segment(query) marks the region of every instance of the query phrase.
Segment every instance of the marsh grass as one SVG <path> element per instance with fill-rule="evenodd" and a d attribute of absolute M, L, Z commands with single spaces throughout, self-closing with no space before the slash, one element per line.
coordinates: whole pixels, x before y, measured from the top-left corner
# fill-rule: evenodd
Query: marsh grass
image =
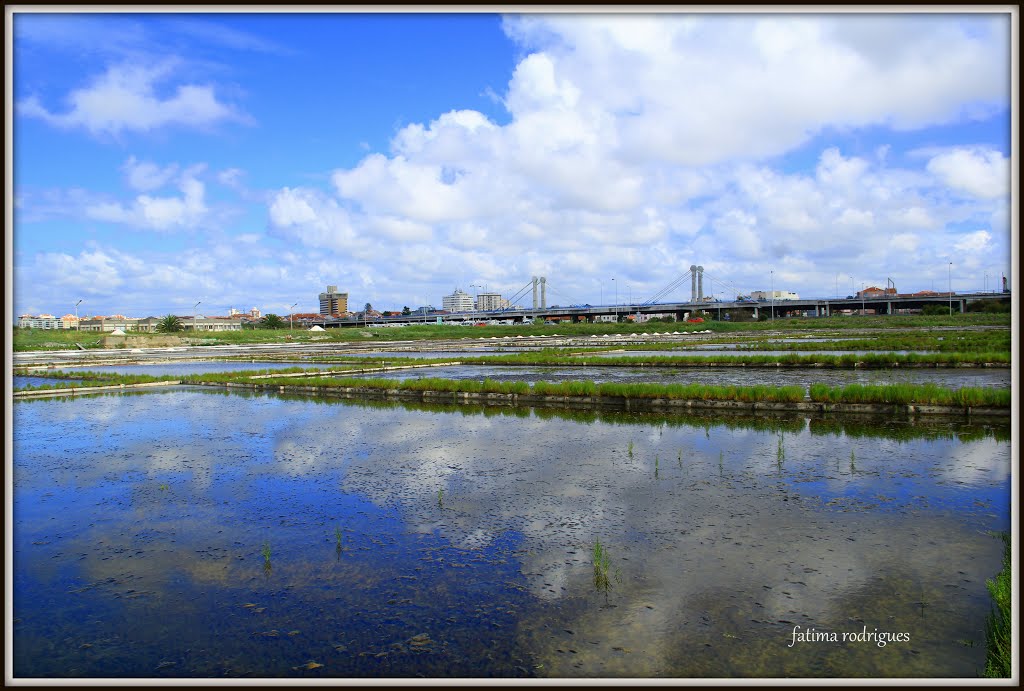
<path fill-rule="evenodd" d="M 853 384 L 844 386 L 832 386 L 816 383 L 809 387 L 810 399 L 815 402 L 830 403 L 850 403 L 916 405 L 940 405 L 960 407 L 1010 407 L 1011 393 L 1009 389 L 996 389 L 976 387 L 966 387 L 958 389 L 948 389 L 932 384 L 904 384 L 870 385 Z"/>
<path fill-rule="evenodd" d="M 610 563 L 610 557 L 607 548 L 596 539 L 592 552 L 593 578 L 595 589 L 605 594 L 606 603 L 612 586 L 612 575 Z M 621 573 L 617 568 L 614 576 L 615 582 L 622 583 Z"/>
<path fill-rule="evenodd" d="M 439 488 L 437 495 L 437 504 L 439 508 L 443 509 L 444 507 L 443 503 L 444 499 L 444 492 L 443 488 Z"/>
<path fill-rule="evenodd" d="M 316 371 L 296 367 L 294 371 L 308 371 L 311 375 L 300 382 L 286 377 L 261 379 L 258 383 L 267 386 L 300 386 L 324 389 L 349 388 L 466 393 L 536 395 L 571 397 L 614 397 L 626 399 L 648 399 L 793 403 L 805 400 L 805 389 L 801 386 L 749 386 L 690 384 L 629 383 L 577 381 L 555 383 L 537 382 L 532 385 L 524 381 L 462 380 L 431 378 L 399 380 L 383 378 L 331 377 L 317 376 Z M 933 384 L 909 384 L 832 386 L 816 383 L 810 386 L 810 399 L 815 402 L 830 403 L 913 404 L 944 405 L 959 407 L 1010 407 L 1010 390 L 973 387 L 946 389 Z M 103 377 L 106 384 L 137 383 L 178 380 L 185 384 L 250 383 L 251 372 L 193 374 L 177 377 L 154 377 L 146 375 L 99 375 L 95 373 L 76 373 L 82 379 Z M 710 437 L 707 427 L 704 436 Z"/>
<path fill-rule="evenodd" d="M 1004 545 L 1002 569 L 994 578 L 986 580 L 986 586 L 993 600 L 993 607 L 986 619 L 986 659 L 983 677 L 1009 678 L 1012 672 L 1012 568 L 1010 534 L 1005 532 L 1000 535 Z"/>
<path fill-rule="evenodd" d="M 631 439 L 628 444 L 627 451 L 629 458 L 633 459 L 633 442 Z"/>
<path fill-rule="evenodd" d="M 986 352 L 892 353 L 888 352 L 838 355 L 818 354 L 751 355 L 736 354 L 696 356 L 692 355 L 621 357 L 579 356 L 547 352 L 521 353 L 473 358 L 459 358 L 462 364 L 479 365 L 625 366 L 704 367 L 726 365 L 742 365 L 748 367 L 767 367 L 780 365 L 797 367 L 820 366 L 845 369 L 856 368 L 877 368 L 882 369 L 910 365 L 938 367 L 992 363 L 1010 364 L 1010 355 L 1008 351 Z"/>
<path fill-rule="evenodd" d="M 153 383 L 163 381 L 171 381 L 179 378 L 174 376 L 130 375 L 121 375 L 101 372 L 85 371 L 66 372 L 62 370 L 48 370 L 41 372 L 19 372 L 19 374 L 40 378 L 48 378 L 66 380 L 52 384 L 34 385 L 16 388 L 15 391 L 57 390 L 61 389 L 78 388 L 85 386 L 102 386 L 109 385 Z"/>

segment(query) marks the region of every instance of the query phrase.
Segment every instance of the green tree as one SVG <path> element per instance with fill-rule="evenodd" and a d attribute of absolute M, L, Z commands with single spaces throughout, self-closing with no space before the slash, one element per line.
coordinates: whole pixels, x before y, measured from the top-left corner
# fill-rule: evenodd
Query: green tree
<path fill-rule="evenodd" d="M 275 314 L 266 314 L 261 320 L 261 327 L 268 329 L 279 329 L 287 326 L 287 322 L 282 318 Z"/>
<path fill-rule="evenodd" d="M 411 310 L 408 306 L 404 306 L 402 309 L 402 315 L 403 315 L 407 316 L 411 314 Z"/>
<path fill-rule="evenodd" d="M 364 314 L 369 312 L 373 309 L 371 303 L 367 302 L 364 306 Z"/>
<path fill-rule="evenodd" d="M 172 314 L 168 314 L 159 320 L 156 326 L 156 331 L 160 333 L 169 333 L 184 331 L 184 326 L 180 318 Z"/>

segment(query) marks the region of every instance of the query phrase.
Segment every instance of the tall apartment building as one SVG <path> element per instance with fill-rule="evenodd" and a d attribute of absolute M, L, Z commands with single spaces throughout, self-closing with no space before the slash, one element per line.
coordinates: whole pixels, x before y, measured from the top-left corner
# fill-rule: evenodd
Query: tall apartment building
<path fill-rule="evenodd" d="M 319 314 L 323 315 L 340 314 L 345 314 L 348 310 L 348 294 L 338 292 L 337 286 L 331 285 L 327 285 L 327 292 L 319 294 Z"/>
<path fill-rule="evenodd" d="M 472 296 L 464 292 L 457 288 L 451 295 L 442 296 L 442 308 L 447 311 L 452 312 L 460 312 L 473 311 L 474 305 Z"/>
<path fill-rule="evenodd" d="M 481 293 L 477 295 L 476 309 L 484 311 L 491 310 L 496 310 L 508 308 L 510 304 L 508 300 L 502 298 L 499 293 Z"/>

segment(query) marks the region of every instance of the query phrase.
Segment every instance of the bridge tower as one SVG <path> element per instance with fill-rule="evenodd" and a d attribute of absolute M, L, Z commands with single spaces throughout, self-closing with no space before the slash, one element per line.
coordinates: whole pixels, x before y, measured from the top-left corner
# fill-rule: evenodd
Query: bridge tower
<path fill-rule="evenodd" d="M 696 302 L 697 300 L 697 272 L 698 268 L 695 264 L 690 266 L 691 280 L 691 303 Z"/>
<path fill-rule="evenodd" d="M 540 306 L 543 310 L 547 307 L 546 302 L 546 277 L 541 276 L 540 279 Z"/>
<path fill-rule="evenodd" d="M 537 309 L 538 305 L 538 277 L 533 275 L 532 280 L 532 303 L 533 309 Z"/>
<path fill-rule="evenodd" d="M 703 274 L 704 266 L 696 266 L 697 274 L 697 302 L 704 302 L 703 287 Z"/>

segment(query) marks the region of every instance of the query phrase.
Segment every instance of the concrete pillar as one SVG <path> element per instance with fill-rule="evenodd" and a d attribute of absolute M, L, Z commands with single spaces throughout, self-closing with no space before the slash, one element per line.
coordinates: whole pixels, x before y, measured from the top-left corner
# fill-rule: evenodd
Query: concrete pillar
<path fill-rule="evenodd" d="M 697 302 L 704 302 L 703 285 L 703 274 L 704 266 L 697 266 Z"/>
<path fill-rule="evenodd" d="M 532 305 L 535 310 L 538 306 L 538 277 L 534 276 L 532 278 Z"/>
<path fill-rule="evenodd" d="M 693 303 L 697 301 L 697 266 L 692 264 L 690 268 L 691 278 L 691 298 L 690 302 Z"/>
<path fill-rule="evenodd" d="M 753 309 L 753 315 L 755 320 L 759 319 L 759 308 L 755 306 Z"/>
<path fill-rule="evenodd" d="M 546 308 L 546 277 L 540 277 L 540 305 L 542 309 Z"/>

